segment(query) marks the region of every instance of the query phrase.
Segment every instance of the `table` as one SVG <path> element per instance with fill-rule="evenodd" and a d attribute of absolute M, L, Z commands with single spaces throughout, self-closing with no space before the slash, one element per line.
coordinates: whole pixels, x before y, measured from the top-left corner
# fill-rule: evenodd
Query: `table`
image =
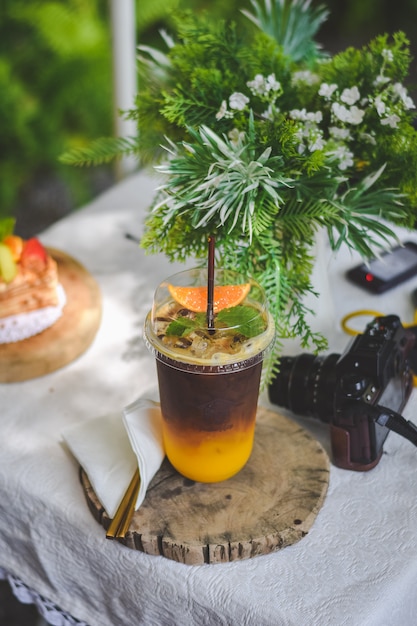
<path fill-rule="evenodd" d="M 0 450 L 0 571 L 24 582 L 23 593 L 41 595 L 51 622 L 95 626 L 170 625 L 287 626 L 405 626 L 415 624 L 417 609 L 417 449 L 394 433 L 386 439 L 382 461 L 371 472 L 357 473 L 331 467 L 328 495 L 309 534 L 296 544 L 272 554 L 225 564 L 190 566 L 135 551 L 106 539 L 102 527 L 95 521 L 87 507 L 79 479 L 77 463 L 62 444 L 61 433 L 66 426 L 120 409 L 157 385 L 154 364 L 141 339 L 141 329 L 156 283 L 181 267 L 169 265 L 163 256 L 146 256 L 124 233 L 140 236 L 145 212 L 153 197 L 157 181 L 149 172 L 142 171 L 123 181 L 81 210 L 73 213 L 39 235 L 44 244 L 66 251 L 84 265 L 99 283 L 103 300 L 103 320 L 90 350 L 75 361 L 50 375 L 25 382 L 0 385 L 1 427 Z M 343 314 L 364 306 L 399 315 L 404 322 L 411 322 L 413 313 L 409 294 L 417 285 L 417 278 L 383 296 L 369 296 L 344 280 L 344 271 L 359 259 L 345 250 L 317 273 L 331 287 L 317 305 L 320 314 L 316 323 L 328 332 L 331 351 L 342 352 L 349 340 L 337 324 Z M 295 418 L 329 450 L 329 436 L 326 424 L 306 418 Z M 416 422 L 417 396 L 414 392 L 403 414 Z M 67 612 L 66 621 L 53 621 L 51 615 L 59 612 Z M 268 405 L 265 393 L 260 402 Z M 417 240 L 416 234 L 405 236 Z"/>

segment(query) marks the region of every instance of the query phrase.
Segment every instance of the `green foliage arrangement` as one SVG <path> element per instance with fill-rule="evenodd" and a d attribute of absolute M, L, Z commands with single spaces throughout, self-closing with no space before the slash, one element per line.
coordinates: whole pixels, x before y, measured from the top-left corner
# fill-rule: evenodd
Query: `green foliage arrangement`
<path fill-rule="evenodd" d="M 314 241 L 318 230 L 325 228 L 334 251 L 345 244 L 366 258 L 395 240 L 392 225 L 414 226 L 417 210 L 417 132 L 413 125 L 415 106 L 404 85 L 411 61 L 408 41 L 404 33 L 378 36 L 362 49 L 350 48 L 332 57 L 321 53 L 313 38 L 328 14 L 324 6 L 313 8 L 304 0 L 251 0 L 253 12 L 245 11 L 248 26 L 238 29 L 235 24 L 187 14 L 178 19 L 174 39 L 166 38 L 167 53 L 148 48 L 142 49 L 141 88 L 134 109 L 127 114 L 138 121 L 139 137 L 116 142 L 104 139 L 87 150 L 65 155 L 64 161 L 77 164 L 105 161 L 121 153 L 137 153 L 144 163 L 155 164 L 163 181 L 147 220 L 142 246 L 151 253 L 164 252 L 169 259 L 182 261 L 190 257 L 206 261 L 208 235 L 216 235 L 216 265 L 253 275 L 264 287 L 276 322 L 278 337 L 300 337 L 303 347 L 324 349 L 326 339 L 310 330 L 304 296 L 314 290 L 311 280 Z M 281 347 L 278 341 L 270 372 L 275 367 Z"/>

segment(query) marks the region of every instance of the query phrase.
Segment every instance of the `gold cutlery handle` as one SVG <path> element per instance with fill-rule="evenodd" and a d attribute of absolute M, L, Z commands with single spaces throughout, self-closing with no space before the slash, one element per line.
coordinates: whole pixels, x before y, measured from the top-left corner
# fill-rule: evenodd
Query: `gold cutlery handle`
<path fill-rule="evenodd" d="M 114 517 L 111 522 L 106 534 L 107 538 L 112 539 L 118 537 L 124 537 L 128 529 L 135 509 L 135 505 L 140 485 L 140 478 L 139 471 L 135 471 L 135 472 L 121 501 Z"/>

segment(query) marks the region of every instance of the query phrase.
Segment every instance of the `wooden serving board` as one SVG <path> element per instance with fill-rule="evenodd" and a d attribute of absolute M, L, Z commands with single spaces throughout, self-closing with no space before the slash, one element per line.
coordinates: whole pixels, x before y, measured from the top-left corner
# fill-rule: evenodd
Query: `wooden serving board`
<path fill-rule="evenodd" d="M 0 383 L 17 382 L 35 378 L 52 372 L 70 363 L 84 352 L 91 344 L 99 327 L 101 319 L 101 295 L 98 285 L 92 276 L 80 263 L 64 252 L 48 247 L 48 251 L 57 262 L 58 266 L 59 281 L 65 290 L 67 301 L 60 319 L 52 326 L 37 335 L 21 341 L 0 345 Z"/>
<path fill-rule="evenodd" d="M 192 565 L 197 564 L 225 562 L 250 558 L 276 551 L 298 541 L 308 533 L 321 507 L 327 491 L 329 478 L 329 459 L 321 445 L 293 421 L 269 410 L 259 408 L 253 453 L 247 464 L 238 474 L 227 481 L 209 484 L 193 482 L 181 476 L 166 459 L 150 484 L 144 503 L 134 514 L 126 539 L 118 539 L 127 547 Z M 81 482 L 91 511 L 98 522 L 107 529 L 110 522 L 85 473 L 81 469 Z"/>

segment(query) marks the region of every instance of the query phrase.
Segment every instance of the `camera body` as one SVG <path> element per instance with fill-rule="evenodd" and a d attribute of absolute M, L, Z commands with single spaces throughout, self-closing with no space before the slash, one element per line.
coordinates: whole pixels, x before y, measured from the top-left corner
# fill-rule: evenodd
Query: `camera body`
<path fill-rule="evenodd" d="M 379 405 L 400 413 L 408 400 L 413 384 L 409 358 L 415 339 L 414 334 L 404 328 L 396 315 L 375 318 L 367 327 L 364 333 L 355 337 L 342 355 L 334 354 L 319 356 L 304 354 L 294 357 L 281 357 L 280 371 L 269 387 L 270 402 L 289 409 L 295 414 L 317 418 L 324 422 L 329 423 L 333 461 L 336 466 L 349 470 L 366 471 L 374 467 L 381 458 L 384 442 L 389 432 L 387 427 L 376 423 Z"/>

